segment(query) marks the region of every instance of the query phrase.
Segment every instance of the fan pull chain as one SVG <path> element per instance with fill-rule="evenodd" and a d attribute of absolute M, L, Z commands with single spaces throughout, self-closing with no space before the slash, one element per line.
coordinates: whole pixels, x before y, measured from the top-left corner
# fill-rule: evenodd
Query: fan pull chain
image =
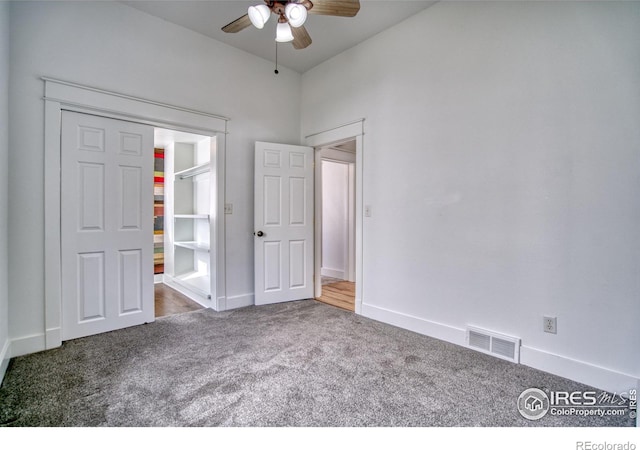
<path fill-rule="evenodd" d="M 278 42 L 276 42 L 276 47 L 275 64 L 275 68 L 274 72 L 276 75 L 279 74 L 278 67 Z"/>

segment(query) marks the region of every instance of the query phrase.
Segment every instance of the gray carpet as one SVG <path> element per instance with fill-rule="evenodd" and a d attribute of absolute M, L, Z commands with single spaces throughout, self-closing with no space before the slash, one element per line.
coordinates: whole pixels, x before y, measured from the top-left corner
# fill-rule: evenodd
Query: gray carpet
<path fill-rule="evenodd" d="M 559 417 L 548 415 L 536 422 L 522 418 L 516 408 L 517 397 L 525 388 L 536 387 L 557 390 L 583 390 L 586 386 L 483 354 L 371 320 L 310 300 L 270 306 L 250 307 L 223 313 L 203 310 L 160 319 L 154 323 L 66 342 L 61 348 L 12 359 L 0 392 L 0 423 L 9 426 L 439 426 L 634 426 L 630 418 Z"/>

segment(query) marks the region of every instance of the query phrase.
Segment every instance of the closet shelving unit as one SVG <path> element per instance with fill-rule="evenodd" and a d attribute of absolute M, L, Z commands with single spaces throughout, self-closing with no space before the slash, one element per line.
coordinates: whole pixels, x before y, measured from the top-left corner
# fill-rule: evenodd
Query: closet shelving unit
<path fill-rule="evenodd" d="M 215 242 L 212 238 L 213 228 L 211 220 L 215 196 L 215 186 L 212 175 L 212 158 L 214 154 L 215 138 L 206 138 L 196 142 L 175 142 L 165 150 L 167 165 L 165 169 L 166 184 L 165 213 L 166 222 L 165 239 L 165 253 L 168 253 L 164 278 L 165 283 L 205 306 L 211 306 L 211 294 L 212 290 L 211 269 L 215 265 L 210 250 L 210 242 Z"/>

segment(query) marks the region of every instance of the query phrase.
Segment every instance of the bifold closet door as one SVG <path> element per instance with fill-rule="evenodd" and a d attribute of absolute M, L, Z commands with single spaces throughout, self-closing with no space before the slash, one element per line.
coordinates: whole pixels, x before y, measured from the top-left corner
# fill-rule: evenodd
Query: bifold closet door
<path fill-rule="evenodd" d="M 145 125 L 84 114 L 64 111 L 62 115 L 61 144 L 61 183 L 62 331 L 62 339 L 67 340 L 154 321 L 153 260 L 153 127 Z"/>

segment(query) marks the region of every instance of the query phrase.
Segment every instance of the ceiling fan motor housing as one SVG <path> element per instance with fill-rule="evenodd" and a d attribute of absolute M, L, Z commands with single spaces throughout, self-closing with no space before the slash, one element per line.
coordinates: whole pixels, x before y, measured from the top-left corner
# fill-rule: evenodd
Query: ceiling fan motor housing
<path fill-rule="evenodd" d="M 360 9 L 360 0 L 314 0 L 315 4 L 309 0 L 264 0 L 264 4 L 249 7 L 248 13 L 221 28 L 225 33 L 236 33 L 252 25 L 259 29 L 263 28 L 269 17 L 271 12 L 278 16 L 278 26 L 276 36 L 276 42 L 292 42 L 294 49 L 303 49 L 311 45 L 312 40 L 304 26 L 308 14 L 344 17 L 354 17 Z"/>
<path fill-rule="evenodd" d="M 265 0 L 265 2 L 272 12 L 280 17 L 284 17 L 286 8 L 290 4 L 298 4 L 304 6 L 308 11 L 313 7 L 313 3 L 309 0 L 301 1 L 301 2 L 294 0 Z"/>

